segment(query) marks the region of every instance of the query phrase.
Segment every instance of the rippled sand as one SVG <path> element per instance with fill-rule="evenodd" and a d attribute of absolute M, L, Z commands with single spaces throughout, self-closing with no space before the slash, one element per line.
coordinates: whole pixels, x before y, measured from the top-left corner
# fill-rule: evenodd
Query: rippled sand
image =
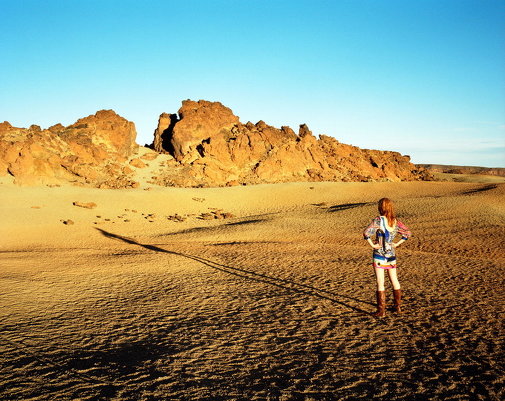
<path fill-rule="evenodd" d="M 505 264 L 505 183 L 301 183 L 213 189 L 161 188 L 113 191 L 78 188 L 19 188 L 5 182 L 0 185 L 0 293 L 0 399 L 17 400 L 369 400 L 373 398 L 405 400 L 501 400 L 505 398 L 504 312 Z M 400 217 L 412 230 L 415 236 L 399 249 L 400 280 L 405 294 L 405 314 L 398 316 L 390 312 L 384 320 L 373 319 L 375 286 L 368 245 L 362 240 L 361 231 L 376 213 L 376 200 L 385 195 L 395 200 Z M 200 214 L 218 209 L 235 214 L 231 219 L 201 220 Z M 73 201 L 96 202 L 95 210 L 72 206 Z M 182 223 L 166 219 L 176 214 L 187 218 Z"/>

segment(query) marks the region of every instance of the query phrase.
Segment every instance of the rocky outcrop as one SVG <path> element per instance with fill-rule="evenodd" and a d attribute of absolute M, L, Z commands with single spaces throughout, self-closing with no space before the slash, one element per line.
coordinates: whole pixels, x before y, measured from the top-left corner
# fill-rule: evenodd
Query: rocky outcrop
<path fill-rule="evenodd" d="M 123 172 L 123 164 L 138 146 L 135 142 L 136 136 L 135 125 L 110 110 L 103 110 L 82 119 L 67 127 L 57 124 L 45 130 L 33 125 L 28 129 L 12 127 L 8 122 L 0 123 L 0 175 L 13 175 L 16 183 L 22 185 L 57 184 L 68 182 L 84 185 L 107 187 L 129 187 L 132 183 Z"/>
<path fill-rule="evenodd" d="M 189 100 L 185 100 L 179 110 L 179 120 L 175 122 L 171 131 L 167 132 L 170 139 L 171 150 L 175 159 L 180 162 L 188 163 L 198 158 L 200 150 L 199 148 L 203 140 L 210 140 L 216 137 L 225 137 L 239 122 L 239 118 L 233 114 L 231 110 L 218 102 L 210 102 L 202 100 L 197 102 Z"/>
<path fill-rule="evenodd" d="M 140 185 L 133 178 L 138 173 L 142 180 L 154 175 L 148 183 L 169 186 L 215 186 L 302 181 L 392 181 L 430 179 L 430 174 L 410 163 L 410 158 L 395 152 L 362 149 L 341 143 L 332 137 L 320 135 L 317 139 L 306 124 L 300 125 L 297 133 L 289 127 L 274 128 L 263 121 L 242 123 L 232 110 L 217 102 L 185 100 L 177 114 L 161 113 L 151 147 L 156 151 L 141 156 L 137 155 L 136 133 L 134 124 L 110 110 L 103 110 L 79 120 L 67 127 L 57 124 L 45 129 L 33 124 L 30 128 L 17 128 L 6 122 L 0 124 L 0 175 L 11 175 L 19 185 L 30 185 L 70 183 L 103 188 L 133 188 Z M 157 159 L 159 153 L 169 154 Z"/>
<path fill-rule="evenodd" d="M 286 182 L 293 181 L 364 181 L 385 180 L 392 181 L 430 179 L 429 174 L 410 163 L 410 158 L 395 152 L 362 149 L 341 143 L 331 137 L 322 135 L 317 139 L 305 124 L 300 125 L 298 135 L 289 127 L 274 128 L 263 122 L 242 124 L 230 109 L 217 102 L 200 101 L 196 102 L 187 100 L 183 104 L 177 115 L 162 114 L 155 135 L 154 148 L 158 150 L 161 142 L 163 151 L 170 153 L 179 162 L 179 166 L 170 166 L 156 178 L 160 185 L 190 186 L 227 185 Z"/>

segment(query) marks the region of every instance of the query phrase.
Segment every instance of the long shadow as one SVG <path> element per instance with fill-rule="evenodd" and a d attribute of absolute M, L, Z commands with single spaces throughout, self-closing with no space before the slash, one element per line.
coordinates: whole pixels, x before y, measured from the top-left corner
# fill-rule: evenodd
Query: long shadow
<path fill-rule="evenodd" d="M 371 205 L 373 203 L 367 202 L 364 202 L 360 203 L 349 203 L 331 206 L 328 209 L 329 212 L 333 212 L 345 210 L 359 207 L 367 205 Z"/>
<path fill-rule="evenodd" d="M 176 235 L 193 233 L 197 232 L 214 231 L 216 230 L 216 226 L 207 226 L 203 227 L 196 227 L 178 231 L 176 232 L 172 232 L 161 235 L 163 236 L 172 236 Z M 250 219 L 252 220 L 247 220 L 235 222 L 225 223 L 217 227 L 237 226 L 239 225 L 254 224 L 266 221 L 266 219 Z"/>
<path fill-rule="evenodd" d="M 498 188 L 496 184 L 488 184 L 475 189 L 469 190 L 462 193 L 464 195 L 468 195 L 472 194 L 486 191 Z"/>
<path fill-rule="evenodd" d="M 129 244 L 139 246 L 149 250 L 184 257 L 196 261 L 214 269 L 246 279 L 267 284 L 292 291 L 298 293 L 317 297 L 328 300 L 363 314 L 369 315 L 372 314 L 364 310 L 333 298 L 337 295 L 328 291 L 319 289 L 305 284 L 298 283 L 294 281 L 286 279 L 278 278 L 263 274 L 254 272 L 237 267 L 229 266 L 196 256 L 168 250 L 153 245 L 143 244 L 132 239 L 108 232 L 102 229 L 94 227 L 106 237 L 125 242 Z M 372 305 L 371 303 L 347 296 L 340 295 L 337 297 L 351 300 L 365 304 Z"/>
<path fill-rule="evenodd" d="M 285 242 L 279 241 L 232 241 L 230 242 L 222 242 L 210 244 L 210 246 L 220 246 L 237 245 L 258 244 L 281 244 Z"/>

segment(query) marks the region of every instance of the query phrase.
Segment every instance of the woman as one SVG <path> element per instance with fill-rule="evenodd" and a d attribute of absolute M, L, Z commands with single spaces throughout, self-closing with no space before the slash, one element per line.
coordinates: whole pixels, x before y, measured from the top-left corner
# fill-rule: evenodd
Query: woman
<path fill-rule="evenodd" d="M 373 266 L 375 270 L 377 285 L 377 310 L 374 316 L 382 318 L 385 317 L 386 301 L 385 288 L 385 275 L 384 271 L 387 270 L 389 278 L 393 286 L 394 304 L 394 311 L 401 314 L 401 288 L 397 277 L 395 249 L 412 235 L 410 230 L 401 222 L 397 219 L 395 215 L 392 201 L 387 198 L 381 198 L 378 203 L 379 216 L 373 219 L 371 223 L 364 231 L 364 237 L 373 248 Z M 398 233 L 401 235 L 401 239 L 395 243 L 394 240 Z M 377 237 L 375 242 L 371 239 L 374 235 Z"/>

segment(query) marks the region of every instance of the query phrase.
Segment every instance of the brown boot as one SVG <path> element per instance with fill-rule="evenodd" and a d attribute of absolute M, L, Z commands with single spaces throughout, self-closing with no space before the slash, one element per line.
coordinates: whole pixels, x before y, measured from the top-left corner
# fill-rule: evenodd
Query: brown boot
<path fill-rule="evenodd" d="M 377 304 L 377 310 L 373 315 L 373 316 L 381 318 L 385 317 L 386 303 L 386 292 L 384 291 L 378 291 L 376 292 Z"/>
<path fill-rule="evenodd" d="M 402 292 L 401 294 L 401 289 L 397 289 L 399 290 L 393 290 L 393 294 L 394 298 L 393 308 L 394 312 L 398 313 L 402 313 L 401 306 L 402 301 L 401 300 Z"/>

